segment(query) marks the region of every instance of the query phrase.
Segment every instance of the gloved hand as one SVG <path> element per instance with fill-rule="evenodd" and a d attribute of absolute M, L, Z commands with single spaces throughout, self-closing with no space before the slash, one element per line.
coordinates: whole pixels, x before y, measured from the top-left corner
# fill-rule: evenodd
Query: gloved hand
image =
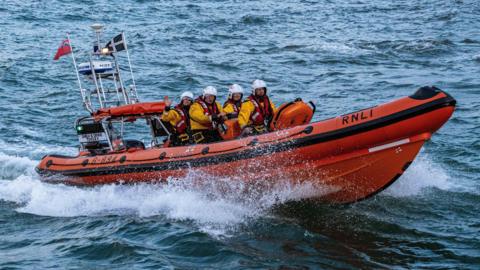
<path fill-rule="evenodd" d="M 227 120 L 228 119 L 226 115 L 227 114 L 223 112 L 218 115 L 222 120 Z"/>
<path fill-rule="evenodd" d="M 294 101 L 296 102 L 301 101 L 303 100 L 299 97 L 297 97 Z"/>
<path fill-rule="evenodd" d="M 238 117 L 238 113 L 234 112 L 226 114 L 227 121 L 229 119 L 239 118 Z"/>
<path fill-rule="evenodd" d="M 252 135 L 253 129 L 252 127 L 245 127 L 242 131 L 240 135 L 241 137 L 245 137 L 250 135 L 251 133 Z"/>
<path fill-rule="evenodd" d="M 219 115 L 215 114 L 212 114 L 211 117 L 211 121 L 214 122 L 218 122 L 220 118 Z"/>

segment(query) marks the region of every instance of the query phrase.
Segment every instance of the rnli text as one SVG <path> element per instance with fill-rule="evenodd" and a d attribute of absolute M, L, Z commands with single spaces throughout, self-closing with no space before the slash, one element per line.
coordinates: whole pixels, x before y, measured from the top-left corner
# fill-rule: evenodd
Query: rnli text
<path fill-rule="evenodd" d="M 342 125 L 350 124 L 353 123 L 371 118 L 372 116 L 373 118 L 373 109 L 369 109 L 367 112 L 367 110 L 353 113 L 348 115 L 342 116 Z"/>

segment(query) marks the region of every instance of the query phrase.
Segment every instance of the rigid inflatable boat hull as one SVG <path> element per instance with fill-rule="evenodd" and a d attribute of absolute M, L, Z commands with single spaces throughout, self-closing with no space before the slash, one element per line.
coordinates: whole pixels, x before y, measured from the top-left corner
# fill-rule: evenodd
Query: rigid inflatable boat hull
<path fill-rule="evenodd" d="M 425 94 L 401 99 L 386 104 L 330 119 L 258 136 L 217 143 L 170 148 L 160 148 L 98 156 L 71 157 L 46 156 L 36 169 L 48 181 L 59 181 L 83 185 L 166 181 L 172 178 L 181 178 L 192 172 L 219 177 L 227 177 L 235 181 L 275 183 L 281 179 L 294 184 L 308 183 L 315 189 L 307 197 L 335 203 L 350 203 L 370 197 L 392 184 L 407 168 L 414 159 L 425 141 L 448 120 L 454 110 L 455 100 L 447 94 L 435 88 Z"/>

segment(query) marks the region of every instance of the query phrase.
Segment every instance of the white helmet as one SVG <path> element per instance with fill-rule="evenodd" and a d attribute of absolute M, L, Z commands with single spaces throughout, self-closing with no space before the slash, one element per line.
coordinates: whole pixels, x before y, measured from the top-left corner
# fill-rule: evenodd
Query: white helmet
<path fill-rule="evenodd" d="M 181 100 L 183 100 L 183 98 L 187 97 L 191 99 L 193 102 L 194 97 L 193 93 L 189 91 L 186 91 L 182 93 L 180 97 Z"/>
<path fill-rule="evenodd" d="M 243 95 L 244 94 L 244 90 L 243 89 L 240 85 L 236 84 L 233 84 L 229 86 L 228 89 L 229 94 L 228 97 L 230 99 L 232 98 L 233 94 L 238 93 Z"/>
<path fill-rule="evenodd" d="M 260 88 L 267 88 L 267 86 L 265 82 L 265 81 L 258 79 L 257 79 L 253 81 L 252 86 L 252 94 L 255 94 L 255 89 Z"/>
<path fill-rule="evenodd" d="M 215 87 L 211 86 L 208 86 L 203 89 L 203 97 L 207 96 L 205 95 L 210 95 L 217 96 L 217 89 Z"/>

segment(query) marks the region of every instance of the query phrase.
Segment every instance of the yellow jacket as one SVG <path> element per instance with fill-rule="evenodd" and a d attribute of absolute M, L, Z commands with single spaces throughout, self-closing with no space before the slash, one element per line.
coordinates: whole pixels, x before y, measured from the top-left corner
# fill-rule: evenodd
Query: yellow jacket
<path fill-rule="evenodd" d="M 201 104 L 197 102 L 194 102 L 191 106 L 189 111 L 190 119 L 191 130 L 203 130 L 210 129 L 212 126 L 211 117 L 204 114 L 204 110 Z M 223 109 L 219 102 L 215 102 L 219 110 L 219 113 L 223 113 Z"/>
<path fill-rule="evenodd" d="M 234 105 L 230 103 L 228 103 L 223 107 L 223 111 L 227 114 L 231 113 L 235 113 Z"/>
<path fill-rule="evenodd" d="M 238 118 L 238 114 L 240 109 L 239 107 L 237 112 L 236 109 L 235 111 L 236 107 L 234 104 L 230 103 L 225 103 L 223 109 L 224 112 L 228 118 L 229 119 L 234 119 Z M 240 101 L 240 105 L 241 107 L 241 103 Z"/>
<path fill-rule="evenodd" d="M 251 101 L 247 99 L 247 100 L 243 102 L 238 116 L 238 122 L 242 130 L 245 126 L 252 125 L 251 115 L 253 114 L 255 110 L 255 106 Z M 272 101 L 270 99 L 270 104 L 273 109 L 274 114 L 276 110 L 276 108 Z M 262 106 L 263 103 L 259 103 L 259 106 Z"/>
<path fill-rule="evenodd" d="M 173 108 L 168 111 L 164 111 L 161 117 L 161 120 L 167 122 L 169 122 L 174 128 L 176 125 L 182 118 L 178 112 L 174 109 Z"/>

